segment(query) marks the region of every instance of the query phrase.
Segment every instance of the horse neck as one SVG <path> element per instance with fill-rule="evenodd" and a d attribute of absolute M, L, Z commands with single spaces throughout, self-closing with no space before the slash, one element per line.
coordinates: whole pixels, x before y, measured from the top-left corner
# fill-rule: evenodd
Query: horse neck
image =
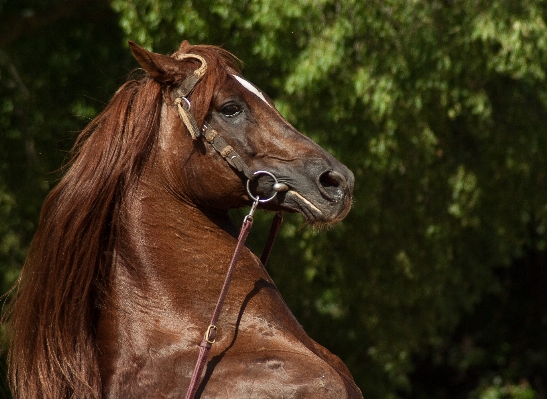
<path fill-rule="evenodd" d="M 132 297 L 136 300 L 142 295 L 147 306 L 154 306 L 155 300 L 161 302 L 161 306 L 165 311 L 166 301 L 173 312 L 190 314 L 189 309 L 195 301 L 195 296 L 200 284 L 206 284 L 210 275 L 218 276 L 225 273 L 230 256 L 235 247 L 237 230 L 231 223 L 227 212 L 207 212 L 188 201 L 181 200 L 145 180 L 140 182 L 138 188 L 131 194 L 123 211 L 120 235 L 115 248 L 114 269 L 114 277 L 128 285 L 128 291 L 123 294 L 125 298 Z"/>

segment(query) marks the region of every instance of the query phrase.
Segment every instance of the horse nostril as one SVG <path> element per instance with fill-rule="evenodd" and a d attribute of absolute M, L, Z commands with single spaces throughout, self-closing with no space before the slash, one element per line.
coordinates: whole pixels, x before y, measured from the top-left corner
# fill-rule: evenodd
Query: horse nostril
<path fill-rule="evenodd" d="M 322 187 L 327 189 L 330 188 L 337 188 L 344 189 L 347 185 L 345 177 L 341 174 L 337 172 L 333 171 L 326 171 L 319 177 L 319 181 Z"/>

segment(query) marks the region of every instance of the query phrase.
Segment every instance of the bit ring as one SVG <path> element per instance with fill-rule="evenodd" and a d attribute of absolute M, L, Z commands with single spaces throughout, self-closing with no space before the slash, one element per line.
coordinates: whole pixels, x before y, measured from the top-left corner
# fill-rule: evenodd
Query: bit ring
<path fill-rule="evenodd" d="M 260 197 L 252 195 L 249 184 L 254 177 L 262 175 L 267 175 L 274 179 L 274 186 L 279 183 L 276 177 L 271 172 L 265 171 L 260 170 L 253 173 L 253 176 L 249 179 L 247 180 L 246 189 L 247 187 L 247 192 L 251 199 L 255 202 L 264 203 L 269 201 L 273 199 L 277 195 L 277 191 L 274 190 L 274 194 L 270 197 L 265 199 L 260 199 Z"/>

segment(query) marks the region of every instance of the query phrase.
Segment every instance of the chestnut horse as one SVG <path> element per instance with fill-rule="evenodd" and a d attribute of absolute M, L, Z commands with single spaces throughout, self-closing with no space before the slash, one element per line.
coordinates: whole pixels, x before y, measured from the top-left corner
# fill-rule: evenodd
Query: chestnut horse
<path fill-rule="evenodd" d="M 228 210 L 252 204 L 251 196 L 273 199 L 261 206 L 272 211 L 300 212 L 311 225 L 339 222 L 350 210 L 354 178 L 347 168 L 288 123 L 275 108 L 271 100 L 241 76 L 235 56 L 215 46 L 193 46 L 185 41 L 171 57 L 152 53 L 130 42 L 132 52 L 146 73 L 142 78 L 128 81 L 117 92 L 101 114 L 88 125 L 77 139 L 67 173 L 44 201 L 38 228 L 16 288 L 8 323 L 11 340 L 9 355 L 10 381 L 15 398 L 182 398 L 186 394 L 202 340 L 237 240 L 238 229 L 229 219 Z M 361 393 L 341 360 L 307 336 L 284 302 L 260 260 L 244 246 L 219 319 L 219 331 L 196 394 L 202 398 L 362 398 Z M 247 191 L 248 172 L 266 171 L 275 176 L 281 188 L 276 196 L 270 175 L 263 173 L 252 179 L 251 191 Z M 220 151 L 204 130 L 191 127 L 205 127 L 227 143 Z"/>

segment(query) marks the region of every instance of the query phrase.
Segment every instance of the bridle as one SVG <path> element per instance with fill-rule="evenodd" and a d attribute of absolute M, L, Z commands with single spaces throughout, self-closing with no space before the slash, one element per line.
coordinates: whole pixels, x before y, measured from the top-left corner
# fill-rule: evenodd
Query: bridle
<path fill-rule="evenodd" d="M 253 172 L 243 159 L 224 139 L 224 138 L 206 122 L 200 130 L 196 121 L 190 111 L 191 103 L 188 97 L 205 72 L 208 64 L 201 56 L 194 54 L 176 54 L 175 59 L 180 60 L 193 57 L 201 62 L 201 66 L 185 79 L 177 90 L 177 96 L 174 102 L 181 120 L 189 132 L 193 140 L 203 137 L 228 163 L 234 170 L 244 175 L 247 179 L 246 188 L 249 198 L 253 200 L 249 213 L 245 216 L 226 276 L 208 327 L 201 342 L 198 358 L 184 399 L 194 399 L 196 394 L 204 367 L 207 361 L 209 351 L 214 343 L 218 329 L 217 322 L 242 249 L 252 226 L 255 212 L 259 204 L 268 202 L 274 199 L 279 192 L 289 190 L 285 184 L 279 182 L 273 173 L 262 170 Z M 257 195 L 252 194 L 250 186 L 251 181 L 262 175 L 266 175 L 272 178 L 274 182 L 273 187 L 274 192 L 269 198 L 261 198 Z M 277 212 L 273 220 L 269 235 L 260 259 L 265 266 L 276 236 L 282 221 L 282 212 Z"/>

